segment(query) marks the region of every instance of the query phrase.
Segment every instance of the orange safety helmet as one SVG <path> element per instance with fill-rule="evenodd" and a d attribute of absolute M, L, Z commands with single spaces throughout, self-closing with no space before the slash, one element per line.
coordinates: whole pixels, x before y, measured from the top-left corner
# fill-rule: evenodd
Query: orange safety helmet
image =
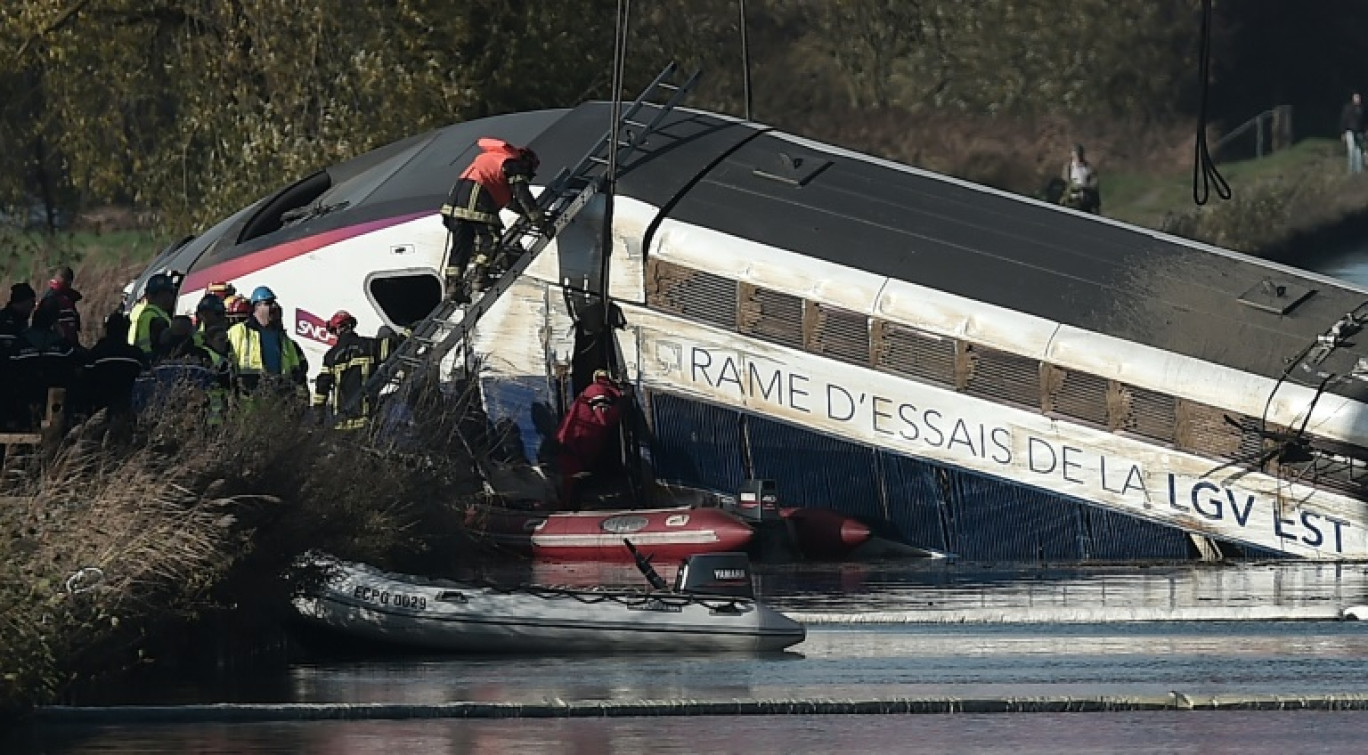
<path fill-rule="evenodd" d="M 217 297 L 226 301 L 230 297 L 236 295 L 236 289 L 232 283 L 228 282 L 213 282 L 207 287 L 206 293 Z"/>

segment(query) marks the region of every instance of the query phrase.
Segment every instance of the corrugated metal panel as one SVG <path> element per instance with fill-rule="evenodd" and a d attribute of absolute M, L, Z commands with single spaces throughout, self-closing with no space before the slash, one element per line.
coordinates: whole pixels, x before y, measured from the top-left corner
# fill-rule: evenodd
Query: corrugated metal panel
<path fill-rule="evenodd" d="M 883 487 L 889 510 L 889 518 L 900 540 L 910 544 L 942 551 L 950 551 L 943 516 L 946 512 L 944 490 L 937 476 L 938 466 L 928 462 L 882 451 L 880 457 Z"/>
<path fill-rule="evenodd" d="M 1179 400 L 1176 405 L 1176 427 L 1175 440 L 1179 448 L 1210 457 L 1257 459 L 1261 452 L 1263 440 L 1257 435 L 1258 420 L 1244 416 L 1215 407 L 1191 401 Z M 1240 427 L 1233 426 L 1226 420 L 1227 416 L 1239 423 Z"/>
<path fill-rule="evenodd" d="M 491 424 L 487 438 L 469 440 L 489 447 L 520 448 L 528 461 L 542 460 L 542 449 L 546 441 L 554 436 L 559 421 L 555 409 L 555 399 L 547 378 L 539 376 L 525 377 L 486 377 L 481 378 L 481 390 L 485 412 Z"/>
<path fill-rule="evenodd" d="M 1192 556 L 1192 548 L 1188 535 L 1183 531 L 1116 512 L 1096 507 L 1084 507 L 1083 512 L 1087 526 L 1086 557 L 1095 560 L 1122 560 L 1147 559 L 1190 560 Z"/>
<path fill-rule="evenodd" d="M 741 415 L 735 411 L 659 392 L 651 392 L 650 397 L 654 434 L 651 441 L 656 477 L 662 480 L 705 487 L 728 492 L 737 491 L 746 476 L 742 460 Z"/>
<path fill-rule="evenodd" d="M 784 504 L 809 508 L 828 508 L 872 522 L 885 520 L 879 491 L 875 451 L 871 448 L 808 431 L 798 427 L 756 416 L 746 416 L 751 463 L 756 477 L 776 480 L 779 484 L 779 495 Z"/>
<path fill-rule="evenodd" d="M 1052 365 L 1045 365 L 1045 410 L 1061 416 L 1103 426 L 1108 426 L 1108 397 L 1109 381 L 1104 378 L 1086 373 L 1066 370 Z"/>
<path fill-rule="evenodd" d="M 869 322 L 865 315 L 808 301 L 805 313 L 806 346 L 808 351 L 860 365 L 870 365 L 870 345 Z"/>
<path fill-rule="evenodd" d="M 1119 389 L 1121 411 L 1119 427 L 1135 434 L 1165 442 L 1172 442 L 1174 438 L 1176 419 L 1176 399 L 1172 396 L 1128 385 L 1120 384 Z"/>
<path fill-rule="evenodd" d="M 1057 495 L 1003 480 L 958 470 L 947 470 L 948 486 L 951 491 L 950 508 L 950 550 L 965 559 L 977 561 L 1078 560 L 1084 557 L 1085 530 L 1080 505 Z"/>
<path fill-rule="evenodd" d="M 739 305 L 736 328 L 739 332 L 798 349 L 803 348 L 803 298 L 759 287 L 741 282 L 739 292 Z"/>
<path fill-rule="evenodd" d="M 946 386 L 955 386 L 955 366 L 956 352 L 954 339 L 929 333 L 905 326 L 876 320 L 872 329 L 873 348 L 875 367 L 883 371 Z"/>
<path fill-rule="evenodd" d="M 964 357 L 967 361 L 968 377 L 964 390 L 970 395 L 1027 406 L 1039 410 L 1042 405 L 1041 395 L 1040 364 L 1037 360 L 968 343 L 964 351 Z"/>
<path fill-rule="evenodd" d="M 737 283 L 730 279 L 651 258 L 647 264 L 648 279 L 646 289 L 647 305 L 654 308 L 716 325 L 731 330 L 735 329 L 737 321 Z"/>

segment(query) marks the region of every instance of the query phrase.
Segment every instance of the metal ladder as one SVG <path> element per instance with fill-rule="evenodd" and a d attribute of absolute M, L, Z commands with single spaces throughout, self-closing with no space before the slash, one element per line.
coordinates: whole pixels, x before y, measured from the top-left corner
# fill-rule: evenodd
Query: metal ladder
<path fill-rule="evenodd" d="M 436 368 L 452 350 L 466 345 L 465 371 L 469 371 L 469 338 L 475 326 L 548 245 L 552 238 L 541 234 L 531 223 L 521 217 L 504 232 L 494 253 L 503 252 L 515 261 L 495 282 L 468 305 L 446 299 L 412 328 L 411 334 L 371 376 L 349 410 L 364 397 L 373 400 L 392 387 L 402 392 L 427 369 Z M 677 63 L 671 63 L 620 113 L 618 143 L 613 146 L 611 128 L 573 168 L 561 170 L 536 200 L 558 236 L 604 186 L 612 149 L 618 150 L 614 161 L 621 167 L 696 84 L 701 72 L 695 72 L 681 83 L 671 83 L 678 73 Z M 668 98 L 662 103 L 653 100 L 668 91 Z"/>

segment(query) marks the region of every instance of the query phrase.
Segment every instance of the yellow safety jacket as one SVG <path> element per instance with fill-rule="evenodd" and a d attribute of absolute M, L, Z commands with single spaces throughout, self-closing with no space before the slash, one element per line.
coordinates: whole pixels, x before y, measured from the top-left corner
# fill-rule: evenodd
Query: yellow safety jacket
<path fill-rule="evenodd" d="M 265 370 L 262 351 L 260 326 L 253 327 L 254 319 L 247 322 L 235 324 L 229 328 L 227 334 L 239 381 L 248 390 L 254 390 Z M 301 379 L 305 364 L 304 358 L 297 345 L 283 330 L 280 334 L 281 346 L 281 376 L 297 381 Z"/>
<path fill-rule="evenodd" d="M 131 313 L 131 325 L 128 335 L 128 344 L 136 346 L 146 354 L 152 354 L 156 345 L 152 342 L 151 325 L 156 320 L 164 320 L 168 328 L 171 322 L 171 317 L 163 310 L 157 306 L 144 300 L 137 303 Z"/>

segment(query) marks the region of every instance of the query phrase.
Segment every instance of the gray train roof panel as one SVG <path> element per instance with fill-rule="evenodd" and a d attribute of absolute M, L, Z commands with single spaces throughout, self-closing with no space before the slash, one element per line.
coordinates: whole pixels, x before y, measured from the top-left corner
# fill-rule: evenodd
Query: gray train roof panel
<path fill-rule="evenodd" d="M 696 111 L 677 110 L 625 166 L 617 190 L 663 208 L 667 216 L 784 249 L 1262 375 L 1277 377 L 1339 318 L 1368 301 L 1368 294 L 1344 284 L 1230 253 L 1214 251 L 1137 228 L 1073 213 L 1025 199 L 816 145 L 792 141 L 763 126 Z M 574 108 L 505 115 L 458 124 L 407 139 L 328 169 L 333 181 L 322 202 L 347 201 L 348 206 L 235 245 L 224 238 L 196 266 L 228 259 L 326 229 L 409 212 L 435 210 L 481 135 L 532 145 L 542 158 L 541 181 L 578 162 L 609 126 L 609 105 L 598 101 Z M 1320 366 L 1344 374 L 1365 351 L 1351 339 Z M 1312 374 L 1293 368 L 1290 380 L 1315 384 Z M 200 248 L 213 239 L 198 239 L 186 249 Z M 1282 298 L 1264 293 L 1282 286 Z M 1358 392 L 1341 384 L 1335 392 Z"/>

